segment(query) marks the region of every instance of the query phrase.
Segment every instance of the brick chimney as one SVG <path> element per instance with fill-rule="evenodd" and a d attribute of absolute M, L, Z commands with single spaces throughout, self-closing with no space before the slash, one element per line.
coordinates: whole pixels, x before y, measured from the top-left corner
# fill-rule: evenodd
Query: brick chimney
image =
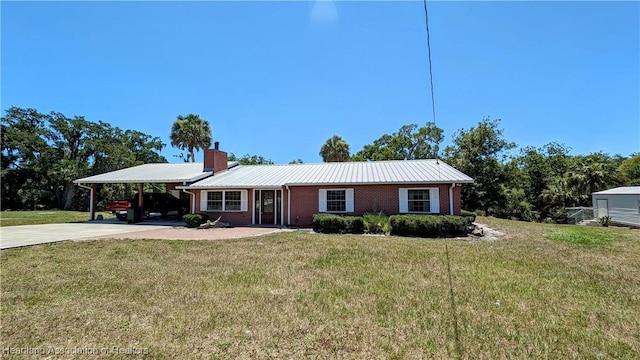
<path fill-rule="evenodd" d="M 213 169 L 214 174 L 228 169 L 227 164 L 227 153 L 219 150 L 219 141 L 215 141 L 213 149 L 206 149 L 204 152 L 204 171 L 212 171 Z"/>

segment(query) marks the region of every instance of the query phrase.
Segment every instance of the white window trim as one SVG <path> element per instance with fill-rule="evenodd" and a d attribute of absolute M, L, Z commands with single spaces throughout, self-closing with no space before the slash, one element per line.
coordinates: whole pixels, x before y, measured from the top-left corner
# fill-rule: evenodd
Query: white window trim
<path fill-rule="evenodd" d="M 248 211 L 248 190 L 232 189 L 226 190 L 202 190 L 200 196 L 200 212 L 244 212 Z M 226 192 L 240 192 L 241 196 L 240 203 L 240 210 L 226 210 Z M 222 210 L 208 210 L 208 192 L 222 192 Z"/>
<path fill-rule="evenodd" d="M 318 212 L 323 213 L 341 213 L 339 214 L 354 213 L 354 188 L 326 188 L 324 189 L 319 189 L 319 201 Z M 327 191 L 345 191 L 345 211 L 327 211 Z"/>
<path fill-rule="evenodd" d="M 418 188 L 399 188 L 399 213 L 418 214 L 440 214 L 439 193 L 439 187 L 420 187 Z M 430 210 L 427 212 L 423 212 L 409 211 L 409 206 L 408 191 L 411 190 L 429 190 L 429 198 Z"/>

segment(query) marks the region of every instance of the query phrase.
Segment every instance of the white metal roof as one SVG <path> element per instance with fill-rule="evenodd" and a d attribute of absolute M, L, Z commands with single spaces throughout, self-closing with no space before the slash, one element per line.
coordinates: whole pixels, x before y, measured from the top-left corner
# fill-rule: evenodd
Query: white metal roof
<path fill-rule="evenodd" d="M 86 184 L 95 183 L 179 183 L 196 181 L 212 175 L 213 171 L 203 172 L 203 163 L 155 163 L 141 165 L 75 180 L 74 183 L 82 183 Z"/>
<path fill-rule="evenodd" d="M 309 185 L 384 184 L 391 183 L 400 184 L 423 183 L 472 183 L 473 179 L 442 161 L 428 160 L 377 161 L 371 162 L 348 162 L 278 165 L 246 165 L 237 167 L 191 184 L 188 188 L 238 188 L 279 187 L 287 185 Z"/>
<path fill-rule="evenodd" d="M 592 193 L 594 194 L 592 195 L 603 195 L 607 194 L 612 195 L 624 195 L 629 194 L 636 195 L 640 195 L 640 186 L 630 186 L 626 187 L 619 187 L 602 191 Z"/>

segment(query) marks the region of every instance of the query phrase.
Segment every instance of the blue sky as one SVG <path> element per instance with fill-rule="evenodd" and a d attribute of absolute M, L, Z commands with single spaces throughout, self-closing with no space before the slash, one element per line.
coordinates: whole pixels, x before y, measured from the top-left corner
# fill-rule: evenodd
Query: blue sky
<path fill-rule="evenodd" d="M 32 107 L 44 112 L 59 111 L 68 116 L 81 115 L 92 121 L 102 120 L 125 129 L 135 129 L 161 138 L 168 145 L 162 152 L 170 162 L 178 162 L 179 149 L 171 148 L 168 136 L 176 116 L 194 113 L 211 122 L 214 137 L 227 152 L 257 154 L 283 164 L 299 157 L 306 162 L 320 162 L 319 147 L 334 134 L 342 136 L 350 145 L 353 154 L 385 133 L 395 132 L 404 124 L 430 122 L 431 109 L 424 14 L 421 1 L 387 2 L 42 2 L 1 2 L 1 100 L 3 113 L 9 106 Z M 553 141 L 565 143 L 578 155 L 598 151 L 626 155 L 640 151 L 640 2 L 429 2 L 430 24 L 437 125 L 445 130 L 445 145 L 449 144 L 456 130 L 476 125 L 483 117 L 500 118 L 505 137 L 521 146 L 540 146 Z"/>

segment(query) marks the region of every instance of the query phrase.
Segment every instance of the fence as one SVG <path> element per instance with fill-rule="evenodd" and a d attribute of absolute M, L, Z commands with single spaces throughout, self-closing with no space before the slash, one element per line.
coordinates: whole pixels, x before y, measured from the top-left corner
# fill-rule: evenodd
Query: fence
<path fill-rule="evenodd" d="M 564 209 L 566 209 L 567 215 L 567 224 L 577 224 L 583 221 L 595 219 L 593 207 L 568 207 Z"/>

